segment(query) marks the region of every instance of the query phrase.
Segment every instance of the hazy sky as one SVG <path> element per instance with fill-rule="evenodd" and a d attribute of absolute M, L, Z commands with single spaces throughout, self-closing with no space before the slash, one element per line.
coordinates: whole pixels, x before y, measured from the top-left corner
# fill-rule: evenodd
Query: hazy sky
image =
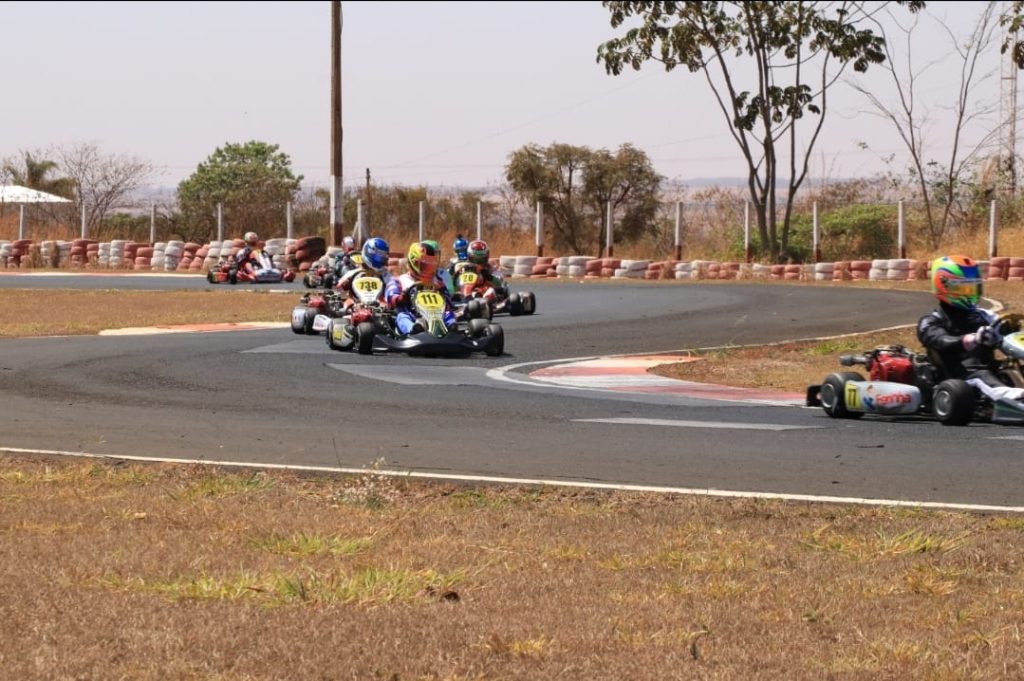
<path fill-rule="evenodd" d="M 654 64 L 613 78 L 595 61 L 597 45 L 621 32 L 610 27 L 608 11 L 598 2 L 345 2 L 343 6 L 343 77 L 344 173 L 346 185 L 361 183 L 368 167 L 377 183 L 481 186 L 499 184 L 508 154 L 524 144 L 561 142 L 613 150 L 627 141 L 647 151 L 659 172 L 671 179 L 743 175 L 746 168 L 702 77 L 680 69 L 668 74 Z M 256 139 L 280 145 L 306 181 L 326 186 L 330 173 L 330 2 L 0 2 L 0 69 L 0 159 L 26 149 L 89 141 L 106 151 L 141 156 L 163 169 L 155 184 L 175 186 L 219 145 Z M 878 154 L 902 151 L 890 126 L 860 112 L 867 107 L 861 97 L 844 85 L 836 90 L 814 166 L 834 177 L 872 174 L 883 167 Z M 921 102 L 935 108 L 938 123 L 955 87 L 949 62 L 932 70 L 921 91 Z M 931 2 L 928 7 L 959 29 L 969 27 L 981 10 L 980 2 Z M 918 63 L 947 54 L 950 46 L 936 25 L 926 21 Z M 998 97 L 998 73 L 977 91 L 980 99 Z M 881 69 L 864 81 L 888 93 Z M 931 136 L 944 147 L 948 133 L 939 124 Z M 993 50 L 984 69 L 996 68 L 997 50 Z M 869 141 L 874 151 L 860 150 L 859 141 Z"/>

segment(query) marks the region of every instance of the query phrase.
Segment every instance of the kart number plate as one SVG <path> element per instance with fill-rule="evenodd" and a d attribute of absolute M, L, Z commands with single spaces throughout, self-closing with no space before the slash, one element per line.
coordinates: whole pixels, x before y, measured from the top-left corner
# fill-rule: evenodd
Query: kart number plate
<path fill-rule="evenodd" d="M 845 403 L 848 409 L 859 411 L 863 410 L 860 398 L 860 393 L 857 386 L 854 382 L 848 381 L 845 385 Z"/>
<path fill-rule="evenodd" d="M 472 272 L 465 272 L 460 277 L 460 283 L 464 285 L 472 285 L 476 283 L 478 278 L 477 274 Z"/>
<path fill-rule="evenodd" d="M 431 291 L 422 291 L 416 295 L 416 304 L 428 312 L 441 312 L 444 308 L 444 298 L 438 293 Z"/>
<path fill-rule="evenodd" d="M 381 280 L 374 277 L 364 277 L 355 280 L 354 287 L 357 292 L 361 294 L 374 294 L 380 291 L 382 287 Z"/>

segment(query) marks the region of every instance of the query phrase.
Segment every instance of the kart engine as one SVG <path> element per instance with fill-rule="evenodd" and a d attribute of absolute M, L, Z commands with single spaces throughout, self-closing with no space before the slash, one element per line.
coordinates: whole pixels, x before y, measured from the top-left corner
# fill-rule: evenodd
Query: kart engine
<path fill-rule="evenodd" d="M 910 357 L 885 350 L 879 350 L 870 363 L 870 379 L 877 381 L 889 381 L 910 384 L 915 384 L 913 363 Z"/>

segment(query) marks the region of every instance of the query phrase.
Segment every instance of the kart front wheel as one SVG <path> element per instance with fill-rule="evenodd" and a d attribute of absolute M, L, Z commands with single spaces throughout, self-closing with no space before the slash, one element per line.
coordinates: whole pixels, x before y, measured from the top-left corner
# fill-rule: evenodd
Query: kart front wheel
<path fill-rule="evenodd" d="M 515 293 L 510 296 L 508 300 L 508 307 L 511 315 L 516 316 L 524 314 L 524 302 L 521 293 Z"/>
<path fill-rule="evenodd" d="M 317 335 L 318 332 L 314 330 L 313 325 L 317 315 L 317 309 L 307 307 L 304 313 L 303 326 L 303 330 L 306 335 Z"/>
<path fill-rule="evenodd" d="M 829 375 L 821 385 L 820 394 L 820 399 L 823 409 L 827 415 L 833 418 L 854 419 L 863 417 L 863 412 L 857 411 L 850 411 L 847 407 L 845 399 L 845 385 L 847 381 L 864 381 L 863 377 L 858 372 L 838 372 Z"/>
<path fill-rule="evenodd" d="M 943 425 L 962 426 L 969 424 L 973 416 L 975 407 L 975 398 L 974 389 L 963 380 L 955 379 L 949 379 L 940 383 L 934 390 L 932 406 L 935 415 Z"/>
<path fill-rule="evenodd" d="M 485 352 L 486 356 L 496 357 L 503 354 L 504 344 L 504 336 L 502 327 L 496 324 L 488 324 L 484 330 L 483 335 L 493 337 Z"/>
<path fill-rule="evenodd" d="M 370 321 L 360 322 L 356 329 L 357 339 L 357 350 L 359 354 L 366 355 L 372 354 L 373 350 L 373 342 L 376 331 L 376 327 L 374 323 Z"/>

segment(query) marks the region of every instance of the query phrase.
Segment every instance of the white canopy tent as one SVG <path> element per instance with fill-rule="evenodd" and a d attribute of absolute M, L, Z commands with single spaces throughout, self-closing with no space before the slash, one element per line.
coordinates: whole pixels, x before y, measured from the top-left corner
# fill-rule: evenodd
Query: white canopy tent
<path fill-rule="evenodd" d="M 54 203 L 72 203 L 69 199 L 45 192 L 18 185 L 0 185 L 0 211 L 2 211 L 3 205 L 8 203 L 20 205 L 19 226 L 18 239 L 25 239 L 25 204 Z"/>
<path fill-rule="evenodd" d="M 70 203 L 70 200 L 56 195 L 17 185 L 0 185 L 0 202 L 7 203 L 21 204 L 34 203 Z"/>

